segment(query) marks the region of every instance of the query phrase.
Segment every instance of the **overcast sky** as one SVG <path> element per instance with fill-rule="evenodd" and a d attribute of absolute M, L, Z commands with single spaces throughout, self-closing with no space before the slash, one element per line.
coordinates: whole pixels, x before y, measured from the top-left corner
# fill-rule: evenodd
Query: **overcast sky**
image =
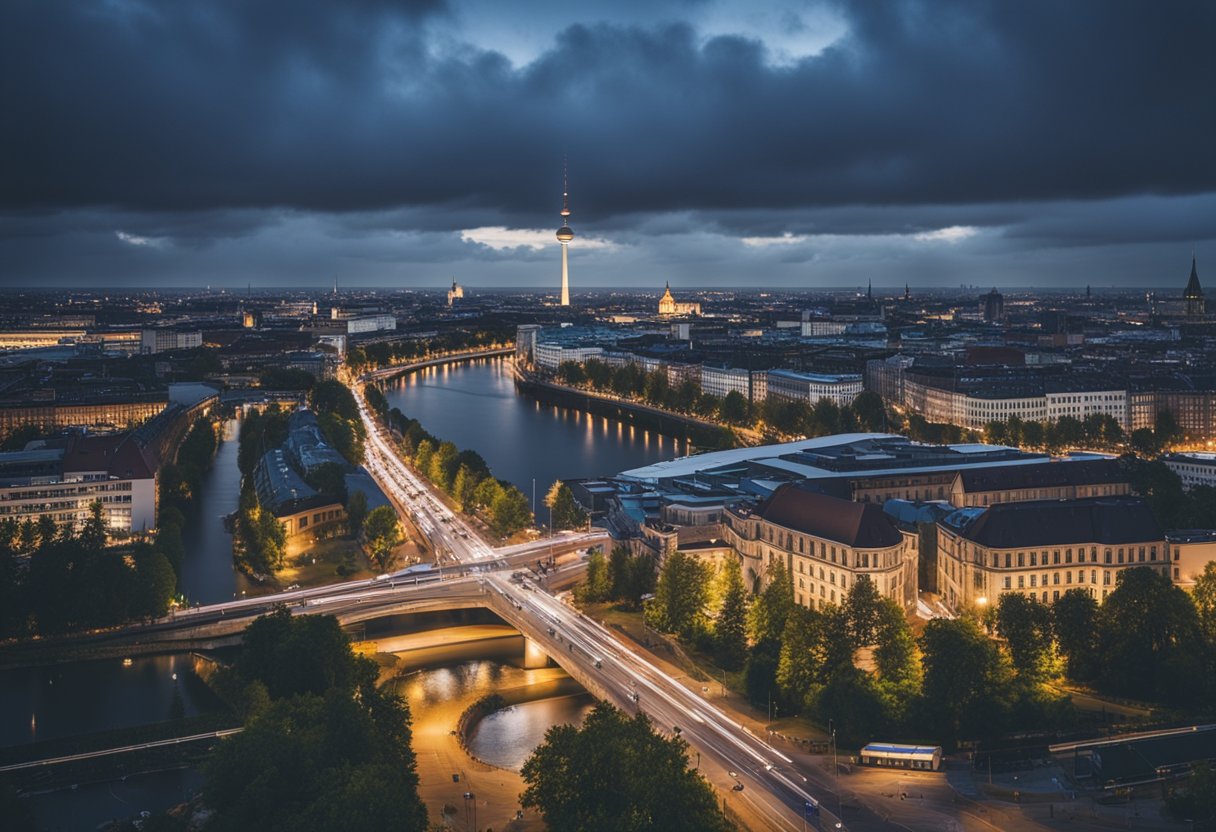
<path fill-rule="evenodd" d="M 570 167 L 572 285 L 682 287 L 948 286 L 1184 286 L 1194 248 L 1202 280 L 1216 288 L 1216 4 L 1207 0 L 945 0 L 525 2 L 494 0 L 5 0 L 0 7 L 0 283 L 7 286 L 316 286 L 437 286 L 454 279 L 470 286 L 557 286 L 563 157 Z"/>

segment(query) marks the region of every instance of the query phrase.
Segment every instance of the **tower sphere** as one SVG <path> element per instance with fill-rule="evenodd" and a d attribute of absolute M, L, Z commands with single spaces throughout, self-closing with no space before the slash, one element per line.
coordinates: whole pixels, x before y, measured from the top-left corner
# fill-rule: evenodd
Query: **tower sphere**
<path fill-rule="evenodd" d="M 556 236 L 559 241 L 563 243 L 568 243 L 573 239 L 574 235 L 572 230 L 568 226 L 564 225 L 556 231 Z"/>

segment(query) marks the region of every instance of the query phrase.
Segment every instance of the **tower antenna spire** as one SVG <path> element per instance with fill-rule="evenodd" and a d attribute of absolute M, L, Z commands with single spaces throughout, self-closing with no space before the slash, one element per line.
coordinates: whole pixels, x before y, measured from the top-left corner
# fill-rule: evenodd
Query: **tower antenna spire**
<path fill-rule="evenodd" d="M 574 236 L 573 232 L 569 227 L 568 222 L 571 212 L 569 208 L 567 163 L 564 156 L 563 161 L 563 205 L 560 214 L 563 223 L 558 230 L 556 236 L 561 245 L 562 265 L 562 272 L 560 306 L 570 306 L 568 267 L 568 245 Z"/>

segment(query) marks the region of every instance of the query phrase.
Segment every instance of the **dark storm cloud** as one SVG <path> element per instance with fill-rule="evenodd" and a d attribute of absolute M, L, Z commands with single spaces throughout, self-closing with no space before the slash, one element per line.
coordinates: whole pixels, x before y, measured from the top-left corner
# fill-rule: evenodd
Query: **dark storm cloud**
<path fill-rule="evenodd" d="M 646 29 L 608 23 L 569 27 L 540 58 L 520 69 L 491 51 L 432 49 L 431 27 L 448 15 L 439 2 L 56 2 L 20 0 L 5 6 L 0 46 L 6 118 L 0 149 L 6 161 L 0 203 L 11 212 L 110 205 L 141 212 L 279 207 L 324 212 L 426 207 L 432 227 L 449 220 L 547 222 L 561 153 L 572 155 L 576 218 L 668 211 L 733 212 L 732 228 L 753 209 L 879 204 L 938 205 L 1099 198 L 1143 193 L 1192 194 L 1216 189 L 1214 54 L 1207 40 L 1216 28 L 1216 5 L 1197 2 L 863 2 L 841 6 L 849 33 L 826 50 L 789 66 L 769 64 L 763 43 L 735 36 L 701 42 L 693 28 L 679 23 Z"/>

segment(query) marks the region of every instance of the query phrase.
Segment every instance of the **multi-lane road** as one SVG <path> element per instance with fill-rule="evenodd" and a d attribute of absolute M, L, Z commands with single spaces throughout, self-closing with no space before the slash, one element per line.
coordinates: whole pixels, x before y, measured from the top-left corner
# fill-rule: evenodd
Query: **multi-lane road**
<path fill-rule="evenodd" d="M 726 791 L 747 807 L 748 814 L 761 818 L 767 830 L 806 830 L 807 818 L 824 830 L 844 827 L 808 789 L 807 779 L 795 771 L 791 759 L 645 658 L 610 631 L 562 603 L 528 580 L 515 581 L 500 573 L 484 572 L 476 576 L 498 613 L 528 637 L 541 644 L 561 664 L 627 710 L 644 710 L 657 725 L 671 732 L 677 728 L 688 743 L 709 763 L 716 763 L 731 779 Z M 464 519 L 450 510 L 400 458 L 394 446 L 368 410 L 361 388 L 355 390 L 367 434 L 366 465 L 379 485 L 444 558 L 463 563 L 487 562 L 504 552 L 490 547 Z M 546 539 L 510 548 L 512 556 L 536 556 L 550 544 Z M 586 546 L 605 541 L 604 533 L 585 535 Z"/>

